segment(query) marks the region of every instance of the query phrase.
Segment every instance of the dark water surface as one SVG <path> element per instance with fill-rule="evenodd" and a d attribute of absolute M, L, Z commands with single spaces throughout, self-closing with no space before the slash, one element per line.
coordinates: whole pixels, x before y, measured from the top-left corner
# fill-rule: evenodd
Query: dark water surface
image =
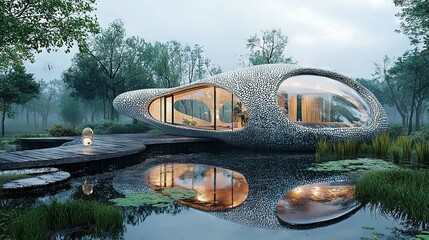
<path fill-rule="evenodd" d="M 299 227 L 284 224 L 276 217 L 276 205 L 287 192 L 301 185 L 323 182 L 348 181 L 349 176 L 338 173 L 319 173 L 307 170 L 315 161 L 314 154 L 257 153 L 234 152 L 223 152 L 219 153 L 207 153 L 155 156 L 140 164 L 113 172 L 90 176 L 73 180 L 71 188 L 50 196 L 42 197 L 33 200 L 26 198 L 27 204 L 48 202 L 55 198 L 62 200 L 83 198 L 106 202 L 110 199 L 120 197 L 125 194 L 162 187 L 178 187 L 197 190 L 197 196 L 191 200 L 172 203 L 167 207 L 162 208 L 146 207 L 124 207 L 124 231 L 114 238 L 137 240 L 164 239 L 203 239 L 207 240 L 216 239 L 359 239 L 362 237 L 375 238 L 374 232 L 383 233 L 375 239 L 409 239 L 411 234 L 415 234 L 417 230 L 403 221 L 381 213 L 378 209 L 370 209 L 363 207 L 339 219 L 327 222 Z M 81 186 L 84 180 L 94 185 L 94 193 L 88 196 L 83 194 Z M 3 205 L 23 204 L 13 199 L 3 199 Z M 375 230 L 369 230 L 362 227 L 371 227 Z"/>

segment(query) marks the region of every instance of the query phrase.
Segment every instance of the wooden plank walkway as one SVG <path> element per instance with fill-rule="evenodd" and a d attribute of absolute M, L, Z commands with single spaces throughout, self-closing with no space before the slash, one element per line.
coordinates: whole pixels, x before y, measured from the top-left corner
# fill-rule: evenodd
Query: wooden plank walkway
<path fill-rule="evenodd" d="M 191 137 L 187 137 L 163 134 L 114 134 L 110 135 L 95 135 L 94 142 L 91 146 L 85 146 L 81 144 L 41 149 L 27 150 L 5 153 L 0 153 L 0 170 L 4 170 L 39 167 L 49 167 L 68 164 L 88 162 L 121 157 L 140 153 L 146 149 L 146 145 L 165 144 L 187 143 L 208 142 L 217 142 L 213 139 Z"/>

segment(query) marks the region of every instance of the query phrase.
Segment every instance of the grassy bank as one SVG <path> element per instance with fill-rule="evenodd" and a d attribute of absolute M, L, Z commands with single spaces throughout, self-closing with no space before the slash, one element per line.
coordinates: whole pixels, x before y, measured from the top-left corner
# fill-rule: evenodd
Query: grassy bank
<path fill-rule="evenodd" d="M 75 227 L 83 227 L 90 234 L 96 236 L 101 236 L 105 234 L 114 233 L 121 231 L 123 227 L 122 222 L 122 212 L 116 207 L 104 205 L 99 203 L 81 200 L 78 200 L 65 203 L 53 202 L 48 205 L 42 205 L 30 210 L 19 209 L 9 210 L 0 210 L 0 216 L 1 236 L 10 239 L 49 239 L 49 235 L 58 231 Z"/>
<path fill-rule="evenodd" d="M 365 204 L 369 203 L 374 206 L 380 205 L 383 210 L 394 213 L 394 215 L 400 218 L 405 218 L 423 222 L 425 223 L 429 223 L 429 185 L 427 184 L 429 181 L 429 171 L 413 170 L 395 169 L 397 170 L 376 171 L 366 173 L 360 181 L 356 185 L 356 196 L 358 200 Z"/>

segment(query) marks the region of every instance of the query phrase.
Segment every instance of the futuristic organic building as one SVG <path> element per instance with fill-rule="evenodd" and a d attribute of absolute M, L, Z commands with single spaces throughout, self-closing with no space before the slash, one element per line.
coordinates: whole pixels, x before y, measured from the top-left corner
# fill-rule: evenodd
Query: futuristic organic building
<path fill-rule="evenodd" d="M 381 105 L 372 93 L 354 80 L 334 72 L 288 64 L 273 64 L 248 67 L 224 73 L 171 89 L 146 89 L 127 92 L 117 96 L 113 103 L 115 108 L 124 115 L 147 122 L 167 133 L 178 135 L 215 138 L 232 145 L 260 149 L 274 149 L 292 151 L 313 150 L 318 139 L 325 138 L 331 140 L 365 140 L 384 131 L 387 125 L 387 117 Z"/>

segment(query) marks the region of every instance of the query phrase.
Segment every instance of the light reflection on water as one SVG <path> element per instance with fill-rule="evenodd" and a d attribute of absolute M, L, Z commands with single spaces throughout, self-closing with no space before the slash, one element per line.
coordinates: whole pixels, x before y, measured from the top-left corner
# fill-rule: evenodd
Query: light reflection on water
<path fill-rule="evenodd" d="M 240 173 L 226 169 L 207 165 L 197 164 L 169 163 L 164 163 L 148 169 L 147 176 L 147 182 L 152 189 L 180 187 L 179 188 L 196 191 L 197 196 L 193 198 L 179 201 L 181 204 L 202 210 L 213 211 L 225 210 L 236 207 L 243 203 L 247 197 L 248 193 L 248 184 L 244 176 Z"/>
<path fill-rule="evenodd" d="M 220 153 L 208 153 L 156 156 L 138 165 L 113 172 L 73 179 L 71 188 L 63 190 L 55 194 L 32 199 L 27 197 L 20 199 L 27 205 L 35 205 L 41 202 L 48 202 L 55 198 L 65 201 L 72 199 L 86 199 L 109 203 L 109 199 L 120 197 L 126 193 L 149 190 L 151 185 L 178 185 L 187 188 L 198 185 L 205 190 L 204 194 L 209 202 L 213 202 L 214 184 L 214 173 L 216 173 L 216 188 L 226 189 L 224 197 L 217 196 L 217 205 L 234 206 L 222 211 L 203 211 L 195 205 L 174 203 L 165 208 L 141 207 L 123 207 L 125 232 L 111 238 L 136 239 L 242 239 L 250 240 L 255 239 L 359 239 L 363 237 L 373 238 L 372 232 L 361 227 L 366 226 L 374 227 L 376 231 L 387 235 L 378 239 L 410 239 L 409 235 L 403 235 L 411 226 L 380 213 L 378 209 L 371 210 L 364 208 L 340 221 L 315 226 L 314 228 L 292 229 L 280 223 L 275 212 L 276 204 L 287 192 L 301 185 L 330 181 L 340 181 L 348 178 L 340 174 L 310 172 L 306 170 L 315 160 L 313 155 L 289 155 L 278 153 L 260 153 L 222 152 Z M 85 195 L 82 191 L 82 184 L 85 180 L 94 185 L 93 194 Z M 16 199 L 3 199 L 0 203 L 4 206 L 18 206 L 20 201 Z M 174 176 L 167 174 L 159 176 L 160 167 L 172 168 L 175 172 Z M 230 196 L 234 195 L 231 205 Z M 162 179 L 174 179 L 165 181 Z"/>

